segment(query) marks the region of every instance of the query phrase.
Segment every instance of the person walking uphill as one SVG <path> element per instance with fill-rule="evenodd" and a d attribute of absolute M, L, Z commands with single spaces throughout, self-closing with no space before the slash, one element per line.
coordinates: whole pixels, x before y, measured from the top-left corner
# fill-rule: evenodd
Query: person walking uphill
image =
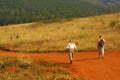
<path fill-rule="evenodd" d="M 71 39 L 66 47 L 67 50 L 69 54 L 70 63 L 72 64 L 73 57 L 74 53 L 74 51 L 77 51 L 77 48 L 74 42 L 73 43 Z"/>
<path fill-rule="evenodd" d="M 99 37 L 97 44 L 98 50 L 99 55 L 98 56 L 99 59 L 102 55 L 102 58 L 104 58 L 104 50 L 105 38 L 104 40 L 100 34 Z"/>

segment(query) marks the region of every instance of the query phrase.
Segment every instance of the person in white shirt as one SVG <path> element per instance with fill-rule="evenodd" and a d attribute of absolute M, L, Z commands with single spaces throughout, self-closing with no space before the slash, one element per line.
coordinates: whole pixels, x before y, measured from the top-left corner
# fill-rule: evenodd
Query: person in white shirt
<path fill-rule="evenodd" d="M 73 56 L 75 49 L 77 52 L 77 48 L 74 42 L 73 43 L 71 39 L 66 47 L 67 50 L 69 54 L 70 63 L 72 64 Z"/>
<path fill-rule="evenodd" d="M 105 38 L 104 40 L 100 34 L 99 37 L 97 44 L 98 50 L 99 55 L 98 56 L 99 59 L 102 55 L 102 58 L 104 58 L 104 50 Z"/>

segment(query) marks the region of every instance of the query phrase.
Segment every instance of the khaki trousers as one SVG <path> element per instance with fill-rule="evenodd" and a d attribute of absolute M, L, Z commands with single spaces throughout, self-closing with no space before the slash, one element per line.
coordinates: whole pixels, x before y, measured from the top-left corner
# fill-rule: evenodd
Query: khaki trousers
<path fill-rule="evenodd" d="M 101 54 L 103 58 L 104 56 L 104 46 L 102 47 L 98 46 L 98 52 L 100 56 Z"/>
<path fill-rule="evenodd" d="M 70 63 L 73 59 L 74 51 L 74 49 L 70 49 L 68 50 L 69 56 Z"/>

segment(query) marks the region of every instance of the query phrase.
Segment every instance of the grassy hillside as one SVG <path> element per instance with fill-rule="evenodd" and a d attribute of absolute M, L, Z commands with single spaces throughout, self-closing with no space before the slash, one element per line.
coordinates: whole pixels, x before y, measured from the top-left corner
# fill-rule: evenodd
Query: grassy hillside
<path fill-rule="evenodd" d="M 83 18 L 65 19 L 53 21 L 40 22 L 23 24 L 15 25 L 11 25 L 3 27 L 0 27 L 0 45 L 1 49 L 8 50 L 23 51 L 40 52 L 45 51 L 43 52 L 56 51 L 64 51 L 67 44 L 70 39 L 72 39 L 77 45 L 79 51 L 97 50 L 96 49 L 96 43 L 99 35 L 102 35 L 105 39 L 106 40 L 105 47 L 106 50 L 116 49 L 116 48 L 120 47 L 120 13 L 118 13 L 116 14 L 104 15 L 91 17 Z"/>

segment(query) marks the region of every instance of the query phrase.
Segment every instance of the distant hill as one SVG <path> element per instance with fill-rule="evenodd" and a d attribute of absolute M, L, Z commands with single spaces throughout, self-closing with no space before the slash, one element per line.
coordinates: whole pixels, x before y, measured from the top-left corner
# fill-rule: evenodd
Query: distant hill
<path fill-rule="evenodd" d="M 108 13 L 118 12 L 120 11 L 120 7 L 118 2 L 120 2 L 119 0 L 0 0 L 0 25 L 4 25 L 11 24 L 20 23 L 33 22 L 37 21 L 53 19 L 60 18 L 68 18 L 79 17 L 83 17 L 97 15 Z M 112 5 L 111 7 L 106 6 L 102 6 L 104 5 L 108 4 L 107 5 L 113 4 Z M 115 7 L 113 7 L 113 5 L 118 5 Z"/>
<path fill-rule="evenodd" d="M 89 3 L 98 4 L 106 7 L 110 7 L 119 8 L 120 6 L 120 0 L 83 0 L 89 2 Z"/>

